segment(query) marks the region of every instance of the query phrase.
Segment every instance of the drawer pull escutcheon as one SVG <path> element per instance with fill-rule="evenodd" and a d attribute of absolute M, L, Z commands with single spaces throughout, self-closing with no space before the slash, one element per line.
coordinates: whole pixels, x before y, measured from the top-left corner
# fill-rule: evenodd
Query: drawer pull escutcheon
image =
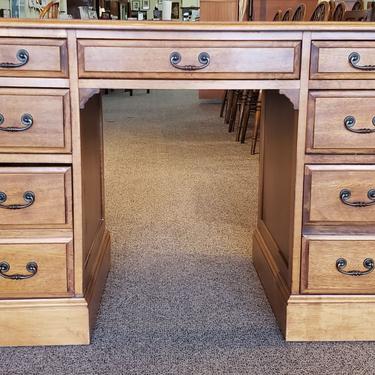
<path fill-rule="evenodd" d="M 7 195 L 3 192 L 0 191 L 0 208 L 9 209 L 23 209 L 28 207 L 32 205 L 35 201 L 35 193 L 30 191 L 26 191 L 23 195 L 23 198 L 26 203 L 27 204 L 15 204 L 7 205 L 3 204 L 7 199 Z"/>
<path fill-rule="evenodd" d="M 350 202 L 349 200 L 352 194 L 350 189 L 342 189 L 339 195 L 341 202 L 349 206 L 356 207 L 366 207 L 370 206 L 375 205 L 375 189 L 370 189 L 367 194 L 368 198 L 372 201 L 368 202 L 358 201 Z"/>
<path fill-rule="evenodd" d="M 210 63 L 210 56 L 209 54 L 205 52 L 201 52 L 198 57 L 198 60 L 201 65 L 200 66 L 192 65 L 177 65 L 181 62 L 182 58 L 180 53 L 178 52 L 172 52 L 170 56 L 170 61 L 171 65 L 177 69 L 187 71 L 194 71 L 201 70 L 207 67 Z"/>
<path fill-rule="evenodd" d="M 31 262 L 27 263 L 26 268 L 26 270 L 30 273 L 25 275 L 21 274 L 16 274 L 10 275 L 6 274 L 10 269 L 10 265 L 6 262 L 4 261 L 0 263 L 0 276 L 6 279 L 15 280 L 22 280 L 31 278 L 37 274 L 38 270 L 38 266 L 36 262 Z"/>
<path fill-rule="evenodd" d="M 23 127 L 1 127 L 0 125 L 0 131 L 13 132 L 18 132 L 25 131 L 31 128 L 33 124 L 33 118 L 30 114 L 26 113 L 21 116 L 21 125 L 22 123 Z M 0 124 L 1 126 L 4 122 L 4 117 L 1 113 L 0 115 Z"/>
<path fill-rule="evenodd" d="M 370 258 L 366 258 L 363 262 L 363 265 L 366 269 L 366 271 L 360 271 L 356 270 L 346 271 L 344 269 L 347 265 L 347 260 L 343 258 L 339 258 L 336 262 L 336 269 L 341 273 L 345 275 L 352 276 L 362 276 L 366 275 L 370 273 L 374 270 L 374 260 Z"/>
<path fill-rule="evenodd" d="M 375 65 L 358 65 L 360 61 L 360 54 L 357 52 L 353 52 L 349 55 L 348 60 L 349 62 L 352 67 L 359 70 L 366 71 L 375 71 Z"/>
<path fill-rule="evenodd" d="M 344 125 L 347 130 L 354 133 L 363 134 L 375 133 L 375 128 L 374 129 L 366 128 L 353 129 L 354 125 L 356 124 L 356 120 L 354 116 L 346 116 L 344 120 Z M 375 117 L 373 117 L 372 122 L 373 125 L 375 126 Z"/>
<path fill-rule="evenodd" d="M 7 62 L 3 63 L 0 63 L 0 68 L 18 68 L 23 66 L 27 64 L 29 60 L 29 55 L 28 51 L 24 49 L 21 49 L 17 51 L 16 57 L 19 62 L 20 63 L 11 63 Z"/>

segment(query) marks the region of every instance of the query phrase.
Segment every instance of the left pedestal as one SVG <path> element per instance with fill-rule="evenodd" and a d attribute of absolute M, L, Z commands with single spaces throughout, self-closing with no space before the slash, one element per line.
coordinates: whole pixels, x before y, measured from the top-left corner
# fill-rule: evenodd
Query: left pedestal
<path fill-rule="evenodd" d="M 76 45 L 75 36 L 71 32 L 49 30 L 49 39 L 43 39 L 42 32 L 35 31 L 32 38 L 26 35 L 27 31 L 19 29 L 14 36 L 0 38 L 1 65 L 0 74 L 6 87 L 0 87 L 0 292 L 0 346 L 63 345 L 80 345 L 90 343 L 90 329 L 94 323 L 110 262 L 110 236 L 105 227 L 104 211 L 103 166 L 101 104 L 100 93 L 91 92 L 80 109 L 77 70 Z"/>

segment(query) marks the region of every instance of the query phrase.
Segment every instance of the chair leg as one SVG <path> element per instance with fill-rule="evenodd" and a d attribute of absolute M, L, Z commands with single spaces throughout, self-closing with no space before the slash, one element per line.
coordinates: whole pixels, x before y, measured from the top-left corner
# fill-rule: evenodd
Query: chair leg
<path fill-rule="evenodd" d="M 229 124 L 230 120 L 231 111 L 234 95 L 234 90 L 229 90 L 228 92 L 227 103 L 225 112 L 224 117 L 224 122 L 225 124 Z"/>
<path fill-rule="evenodd" d="M 260 92 L 259 96 L 259 100 L 258 100 L 256 112 L 254 126 L 252 138 L 251 149 L 251 155 L 254 155 L 256 150 L 256 147 L 259 135 L 259 131 L 261 120 L 261 114 L 262 96 L 262 92 Z"/>
<path fill-rule="evenodd" d="M 239 99 L 240 94 L 240 90 L 235 90 L 233 94 L 233 98 L 232 103 L 230 110 L 230 117 L 228 129 L 228 132 L 233 132 L 235 128 L 236 119 L 237 115 L 237 107 Z"/>
<path fill-rule="evenodd" d="M 241 127 L 241 131 L 239 137 L 240 144 L 241 143 L 245 143 L 246 133 L 248 128 L 249 120 L 250 122 L 250 117 L 253 112 L 252 107 L 252 102 L 253 92 L 251 89 L 248 93 L 246 100 L 243 118 Z"/>
<path fill-rule="evenodd" d="M 240 138 L 240 141 L 242 144 L 245 143 L 247 131 L 249 126 L 250 120 L 252 124 L 252 127 L 254 127 L 253 119 L 255 118 L 256 109 L 258 100 L 259 90 L 252 90 L 252 92 L 251 90 L 247 99 L 248 112 L 244 121 L 243 127 Z"/>
<path fill-rule="evenodd" d="M 238 105 L 239 111 L 239 119 L 236 137 L 236 142 L 240 141 L 242 130 L 244 126 L 244 116 L 247 109 L 247 99 L 249 94 L 249 90 L 243 90 L 239 101 L 239 107 Z"/>
<path fill-rule="evenodd" d="M 147 89 L 146 93 L 149 94 L 150 94 L 150 89 Z"/>
<path fill-rule="evenodd" d="M 223 101 L 221 106 L 220 115 L 221 119 L 224 115 L 225 111 L 228 101 L 228 91 L 230 90 L 226 90 L 225 93 Z"/>

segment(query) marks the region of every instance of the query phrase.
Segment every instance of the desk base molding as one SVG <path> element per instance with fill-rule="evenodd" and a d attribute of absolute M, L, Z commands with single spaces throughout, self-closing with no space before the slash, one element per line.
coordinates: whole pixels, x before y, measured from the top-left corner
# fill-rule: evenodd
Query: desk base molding
<path fill-rule="evenodd" d="M 29 346 L 52 345 L 90 345 L 90 332 L 93 328 L 97 313 L 110 265 L 110 236 L 107 230 L 101 240 L 99 260 L 95 268 L 92 279 L 85 294 L 85 298 L 51 299 L 19 300 L 0 300 L 0 329 L 3 333 L 0 337 L 0 346 Z"/>
<path fill-rule="evenodd" d="M 282 333 L 287 341 L 301 342 L 308 341 L 375 341 L 375 336 L 372 321 L 375 314 L 375 295 L 289 295 L 288 287 L 278 271 L 276 264 L 260 232 L 256 230 L 254 235 L 253 246 L 253 262 L 267 297 L 278 322 Z"/>

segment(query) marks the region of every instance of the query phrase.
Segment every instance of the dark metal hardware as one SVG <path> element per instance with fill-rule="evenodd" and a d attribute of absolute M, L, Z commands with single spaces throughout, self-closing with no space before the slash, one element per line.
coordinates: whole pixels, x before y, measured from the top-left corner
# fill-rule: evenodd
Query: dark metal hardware
<path fill-rule="evenodd" d="M 6 262 L 4 261 L 0 263 L 0 276 L 6 279 L 15 280 L 22 280 L 31 278 L 37 274 L 38 270 L 38 266 L 36 262 L 28 262 L 25 268 L 30 273 L 26 275 L 20 274 L 16 274 L 10 275 L 6 274 L 10 269 L 10 265 Z"/>
<path fill-rule="evenodd" d="M 350 202 L 349 200 L 352 194 L 351 190 L 347 189 L 342 189 L 339 195 L 341 202 L 349 206 L 356 207 L 366 207 L 370 206 L 375 205 L 375 189 L 370 189 L 367 194 L 367 197 L 372 201 L 368 202 L 358 201 Z"/>
<path fill-rule="evenodd" d="M 23 66 L 27 64 L 29 60 L 29 55 L 28 51 L 24 49 L 17 50 L 16 57 L 19 62 L 20 63 L 9 63 L 11 62 L 0 63 L 0 68 L 18 68 Z"/>
<path fill-rule="evenodd" d="M 353 52 L 349 55 L 348 60 L 349 62 L 352 67 L 359 70 L 366 71 L 375 71 L 375 65 L 358 65 L 360 61 L 360 54 L 357 52 Z"/>
<path fill-rule="evenodd" d="M 7 199 L 7 195 L 3 192 L 0 191 L 0 208 L 9 209 L 23 209 L 28 207 L 32 205 L 35 201 L 35 193 L 30 191 L 28 191 L 23 194 L 23 198 L 26 203 L 27 204 L 16 204 L 6 205 L 2 203 L 5 203 Z"/>
<path fill-rule="evenodd" d="M 362 276 L 366 275 L 370 273 L 374 270 L 374 260 L 370 258 L 366 258 L 363 262 L 363 266 L 365 267 L 366 271 L 353 270 L 349 271 L 345 271 L 344 269 L 347 265 L 347 261 L 343 258 L 339 258 L 336 262 L 336 269 L 341 273 L 345 275 L 352 276 Z"/>
<path fill-rule="evenodd" d="M 347 130 L 354 133 L 363 134 L 375 133 L 375 128 L 374 129 L 366 128 L 353 129 L 354 125 L 356 124 L 356 120 L 354 116 L 346 116 L 344 120 L 344 125 Z M 375 117 L 373 117 L 372 122 L 373 125 L 375 126 Z"/>
<path fill-rule="evenodd" d="M 198 60 L 201 65 L 200 66 L 192 65 L 177 65 L 181 62 L 182 58 L 180 53 L 178 52 L 173 52 L 170 56 L 170 61 L 171 65 L 177 69 L 187 71 L 194 71 L 201 70 L 207 67 L 210 63 L 210 56 L 209 54 L 205 52 L 201 52 L 198 57 Z"/>
<path fill-rule="evenodd" d="M 33 124 L 33 118 L 30 114 L 26 113 L 21 116 L 21 125 L 22 123 L 23 127 L 2 127 L 0 126 L 0 131 L 13 132 L 18 132 L 25 131 L 31 128 Z M 0 116 L 0 125 L 4 124 L 3 123 L 4 121 L 4 117 L 1 113 Z"/>

